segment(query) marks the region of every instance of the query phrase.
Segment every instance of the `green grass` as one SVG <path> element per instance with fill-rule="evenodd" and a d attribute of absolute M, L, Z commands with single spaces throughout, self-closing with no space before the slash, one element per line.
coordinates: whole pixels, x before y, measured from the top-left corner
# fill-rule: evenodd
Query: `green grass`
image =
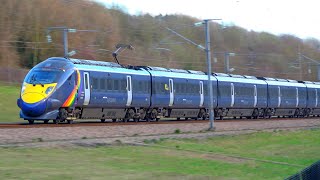
<path fill-rule="evenodd" d="M 19 122 L 23 121 L 23 120 L 19 118 L 19 109 L 17 105 L 17 99 L 19 98 L 20 92 L 20 86 L 16 85 L 12 85 L 8 86 L 9 85 L 0 84 L 0 123 L 3 122 Z"/>
<path fill-rule="evenodd" d="M 282 179 L 295 173 L 319 159 L 320 155 L 320 141 L 319 143 L 320 130 L 305 130 L 292 132 L 257 133 L 246 135 L 218 137 L 200 140 L 190 139 L 173 140 L 167 139 L 163 139 L 159 141 L 147 141 L 156 146 L 147 147 L 122 145 L 118 146 L 83 148 L 85 147 L 61 148 L 0 148 L 0 176 L 3 179 L 255 179 Z M 269 163 L 265 162 L 248 160 L 241 160 L 234 158 L 224 158 L 214 155 L 214 153 L 229 154 L 246 157 L 283 162 L 301 165 L 304 167 L 299 167 Z"/>

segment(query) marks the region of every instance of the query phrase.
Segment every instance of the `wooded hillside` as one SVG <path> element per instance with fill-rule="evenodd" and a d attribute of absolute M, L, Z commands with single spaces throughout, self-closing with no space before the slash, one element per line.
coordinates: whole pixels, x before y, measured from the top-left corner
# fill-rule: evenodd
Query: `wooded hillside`
<path fill-rule="evenodd" d="M 99 32 L 86 32 L 68 33 L 69 38 L 69 51 L 76 49 L 77 53 L 74 58 L 114 61 L 111 54 L 115 49 L 115 45 L 119 43 L 130 44 L 134 46 L 134 51 L 126 50 L 120 54 L 119 59 L 121 64 L 142 65 L 148 65 L 199 70 L 206 70 L 205 53 L 192 45 L 166 30 L 167 26 L 197 43 L 204 45 L 204 32 L 203 27 L 193 27 L 194 23 L 201 20 L 183 15 L 159 15 L 154 17 L 147 14 L 137 15 L 128 15 L 116 7 L 109 9 L 102 5 L 92 1 L 84 0 L 0 0 L 0 66 L 5 67 L 17 67 L 30 68 L 41 61 L 53 56 L 63 56 L 62 35 L 61 31 L 51 31 L 52 43 L 47 43 L 46 32 L 48 27 L 63 26 L 80 30 L 95 30 Z M 231 73 L 240 74 L 310 80 L 316 80 L 317 73 L 316 64 L 303 58 L 298 58 L 299 52 L 311 58 L 320 60 L 320 42 L 313 38 L 303 40 L 291 35 L 282 35 L 278 36 L 263 32 L 248 31 L 240 27 L 224 27 L 216 23 L 211 23 L 211 48 L 213 52 L 213 70 L 217 72 L 224 72 L 224 52 L 231 52 L 237 55 L 230 57 L 230 68 L 236 69 Z"/>

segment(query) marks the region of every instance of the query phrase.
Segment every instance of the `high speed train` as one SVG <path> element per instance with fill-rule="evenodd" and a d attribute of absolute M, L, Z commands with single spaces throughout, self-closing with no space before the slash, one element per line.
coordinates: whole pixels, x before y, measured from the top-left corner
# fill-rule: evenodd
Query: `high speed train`
<path fill-rule="evenodd" d="M 77 119 L 99 119 L 103 122 L 107 119 L 112 119 L 113 122 L 120 121 L 158 120 L 164 117 L 179 118 L 207 119 L 209 110 L 208 75 L 204 72 L 199 71 L 146 66 L 131 66 L 125 67 L 116 63 L 108 62 L 52 57 L 40 63 L 30 70 L 23 82 L 20 96 L 17 101 L 20 110 L 20 117 L 32 124 L 36 121 L 42 121 L 47 124 L 50 119 L 55 123 L 66 121 L 70 123 Z M 320 115 L 320 83 L 316 82 L 237 75 L 218 73 L 213 73 L 211 77 L 213 92 L 213 102 L 215 117 L 221 119 L 228 117 L 262 118 L 275 116 L 298 117 L 306 117 L 312 115 Z"/>

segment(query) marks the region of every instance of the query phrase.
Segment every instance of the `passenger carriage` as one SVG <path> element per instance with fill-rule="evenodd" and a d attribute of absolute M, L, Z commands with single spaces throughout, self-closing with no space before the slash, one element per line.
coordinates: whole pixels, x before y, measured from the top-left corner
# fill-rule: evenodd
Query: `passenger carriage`
<path fill-rule="evenodd" d="M 81 73 L 82 79 L 84 79 L 81 90 L 80 88 L 81 93 L 78 101 L 74 106 L 82 109 L 81 116 L 82 119 L 100 119 L 103 121 L 106 119 L 113 119 L 113 121 L 120 119 L 127 121 L 132 119 L 136 121 L 140 119 L 145 119 L 147 111 L 150 105 L 150 93 L 151 89 L 150 85 L 150 75 L 145 69 L 132 69 L 122 68 L 119 64 L 93 61 L 71 59 L 75 66 Z"/>
<path fill-rule="evenodd" d="M 214 74 L 218 82 L 217 86 L 218 90 L 218 106 L 215 111 L 216 116 L 221 118 L 226 117 L 239 117 L 256 118 L 264 114 L 264 110 L 267 106 L 267 83 L 263 80 L 257 79 L 256 77 L 250 76 L 235 75 L 219 73 Z"/>
<path fill-rule="evenodd" d="M 313 115 L 320 115 L 320 84 L 319 82 L 315 82 L 305 81 L 303 82 L 307 88 L 307 95 L 308 99 L 306 112 L 306 116 Z"/>
<path fill-rule="evenodd" d="M 306 85 L 297 81 L 293 80 L 282 79 L 268 78 L 264 78 L 268 86 L 268 108 L 266 114 L 268 116 L 287 116 L 291 117 L 298 116 L 305 116 L 305 109 L 307 105 L 307 89 Z"/>
<path fill-rule="evenodd" d="M 185 70 L 179 69 L 172 69 L 157 67 L 149 67 L 145 67 L 149 72 L 152 78 L 151 82 L 152 86 L 151 109 L 158 112 L 158 117 L 170 117 L 179 119 L 182 118 L 200 118 L 204 119 L 207 118 L 208 114 L 209 97 L 207 87 L 208 89 L 208 76 L 204 73 L 200 71 Z M 212 76 L 213 96 L 213 104 L 215 108 L 217 105 L 217 83 L 216 79 Z"/>

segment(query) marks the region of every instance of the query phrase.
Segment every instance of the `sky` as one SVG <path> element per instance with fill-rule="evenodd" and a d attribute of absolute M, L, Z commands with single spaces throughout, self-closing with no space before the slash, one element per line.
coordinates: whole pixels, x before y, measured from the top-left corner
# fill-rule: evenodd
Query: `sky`
<path fill-rule="evenodd" d="M 181 14 L 187 15 L 201 19 L 222 19 L 223 23 L 236 25 L 246 29 L 260 32 L 263 31 L 277 35 L 284 34 L 289 34 L 294 35 L 303 39 L 312 37 L 320 39 L 320 1 L 316 0 L 234 0 L 94 0 L 103 3 L 108 7 L 114 5 L 118 5 L 124 8 L 125 12 L 134 15 L 138 15 L 142 13 L 148 13 L 152 15 Z"/>

